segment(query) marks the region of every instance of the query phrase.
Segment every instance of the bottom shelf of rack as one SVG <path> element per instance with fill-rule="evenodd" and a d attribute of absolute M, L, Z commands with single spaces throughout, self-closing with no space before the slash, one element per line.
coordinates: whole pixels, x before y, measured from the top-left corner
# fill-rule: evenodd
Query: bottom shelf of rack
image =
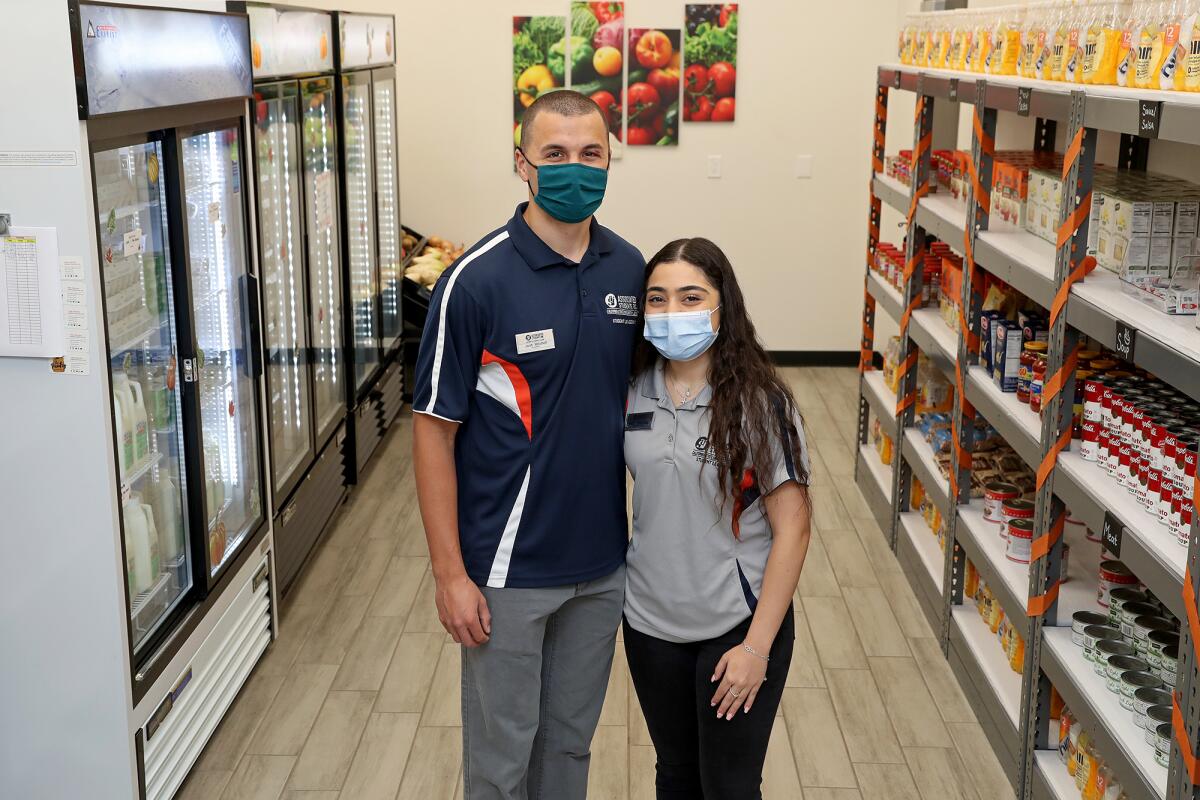
<path fill-rule="evenodd" d="M 856 482 L 862 493 L 868 506 L 885 537 L 890 538 L 893 523 L 892 514 L 893 468 L 889 465 L 885 464 L 880 460 L 879 453 L 870 445 L 864 444 L 859 446 L 857 455 Z"/>
<path fill-rule="evenodd" d="M 1006 656 L 995 636 L 973 606 L 957 606 L 952 609 L 950 631 L 950 663 L 966 696 L 971 704 L 1010 783 L 1016 785 L 1023 746 L 1019 732 L 1020 703 L 1023 677 L 1009 667 Z"/>
<path fill-rule="evenodd" d="M 896 553 L 907 579 L 932 630 L 940 636 L 942 631 L 945 600 L 943 594 L 944 557 L 935 535 L 918 512 L 906 512 L 899 515 L 897 530 Z"/>
<path fill-rule="evenodd" d="M 1072 776 L 1068 773 L 1067 768 L 1062 762 L 1057 750 L 1039 750 L 1034 753 L 1035 765 L 1033 788 L 1033 800 L 1079 800 L 1080 793 Z"/>
<path fill-rule="evenodd" d="M 1043 629 L 1042 668 L 1071 710 L 1090 734 L 1100 754 L 1112 767 L 1131 797 L 1160 798 L 1166 795 L 1167 770 L 1154 760 L 1154 747 L 1144 741 L 1144 731 L 1135 724 L 1132 712 L 1122 707 L 1118 695 L 1107 690 L 1105 678 L 1094 672 L 1092 664 L 1084 659 L 1081 648 L 1072 643 L 1070 627 L 1048 627 Z"/>

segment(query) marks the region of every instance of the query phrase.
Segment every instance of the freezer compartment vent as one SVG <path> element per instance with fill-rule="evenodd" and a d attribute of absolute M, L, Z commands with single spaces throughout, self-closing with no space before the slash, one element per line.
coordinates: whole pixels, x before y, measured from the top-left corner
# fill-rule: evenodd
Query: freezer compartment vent
<path fill-rule="evenodd" d="M 174 795 L 270 641 L 270 581 L 254 579 L 267 566 L 265 558 L 252 577 L 247 580 L 170 691 L 153 713 L 144 728 L 145 738 L 144 767 L 147 800 L 166 800 Z"/>

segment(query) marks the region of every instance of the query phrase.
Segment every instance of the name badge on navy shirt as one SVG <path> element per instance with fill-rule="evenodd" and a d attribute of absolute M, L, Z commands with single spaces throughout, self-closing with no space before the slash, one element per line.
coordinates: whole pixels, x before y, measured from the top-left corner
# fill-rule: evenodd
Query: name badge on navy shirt
<path fill-rule="evenodd" d="M 515 335 L 517 353 L 520 355 L 547 350 L 555 349 L 554 329 L 546 329 L 525 333 L 519 333 Z"/>
<path fill-rule="evenodd" d="M 627 431 L 638 431 L 651 430 L 654 416 L 654 412 L 646 412 L 642 413 L 627 414 L 625 429 Z"/>

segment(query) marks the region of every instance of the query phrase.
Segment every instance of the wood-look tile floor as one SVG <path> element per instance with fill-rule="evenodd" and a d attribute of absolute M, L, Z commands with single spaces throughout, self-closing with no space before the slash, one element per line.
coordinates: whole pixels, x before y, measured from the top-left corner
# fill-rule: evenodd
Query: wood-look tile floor
<path fill-rule="evenodd" d="M 282 605 L 280 633 L 230 709 L 178 796 L 192 800 L 451 800 L 462 797 L 458 649 L 439 626 L 410 463 L 411 419 L 405 416 L 393 427 L 363 482 L 352 493 Z M 853 479 L 858 374 L 853 369 L 785 369 L 805 417 L 812 462 L 815 523 L 812 544 L 795 600 L 797 647 L 764 770 L 763 797 L 775 800 L 994 799 L 1013 797 L 1009 786 Z M 647 800 L 654 797 L 654 754 L 619 645 L 593 752 L 589 797 L 598 800 Z"/>

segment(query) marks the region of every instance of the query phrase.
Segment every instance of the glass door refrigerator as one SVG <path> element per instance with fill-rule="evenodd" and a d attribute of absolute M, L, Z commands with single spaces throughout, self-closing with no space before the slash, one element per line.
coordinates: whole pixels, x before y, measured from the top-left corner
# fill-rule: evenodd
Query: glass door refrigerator
<path fill-rule="evenodd" d="M 394 356 L 400 340 L 401 233 L 398 206 L 396 123 L 395 17 L 337 12 L 339 105 L 343 172 L 342 201 L 349 314 L 347 329 L 353 376 L 346 465 L 348 483 L 355 482 L 402 405 L 403 373 Z"/>
<path fill-rule="evenodd" d="M 169 795 L 181 764 L 179 747 L 206 738 L 271 637 L 267 550 L 270 543 L 262 431 L 260 300 L 250 254 L 251 179 L 247 100 L 252 90 L 247 16 L 82 3 L 71 7 L 80 118 L 86 120 L 103 318 L 98 325 L 106 349 L 114 458 L 113 471 L 128 616 L 130 679 L 135 710 L 151 706 L 137 730 L 149 796 Z M 235 595 L 241 605 L 232 619 L 225 616 Z M 194 652 L 183 674 L 177 655 Z M 204 644 L 194 651 L 193 631 L 204 633 Z M 228 649 L 203 659 L 204 647 Z M 188 693 L 191 684 L 207 688 Z"/>
<path fill-rule="evenodd" d="M 332 16 L 328 13 L 252 4 L 248 9 L 255 78 L 254 148 L 257 183 L 257 243 L 262 281 L 263 327 L 277 578 L 281 589 L 287 590 L 345 494 L 340 446 L 345 419 L 346 393 L 344 373 L 342 271 L 338 211 L 337 131 L 332 49 Z"/>

